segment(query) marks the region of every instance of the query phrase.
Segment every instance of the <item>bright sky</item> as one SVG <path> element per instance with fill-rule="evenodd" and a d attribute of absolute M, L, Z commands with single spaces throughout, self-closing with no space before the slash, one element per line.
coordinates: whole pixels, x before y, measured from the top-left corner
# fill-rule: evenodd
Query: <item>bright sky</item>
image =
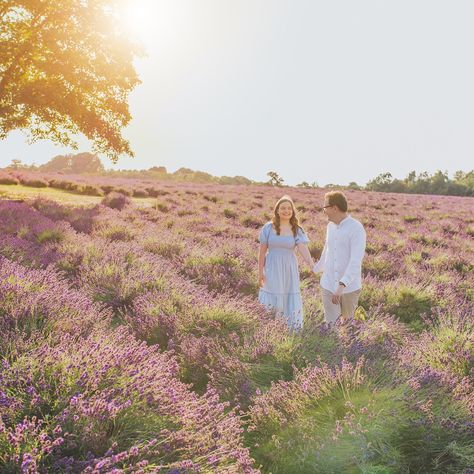
<path fill-rule="evenodd" d="M 136 153 L 135 159 L 121 159 L 115 168 L 146 168 L 165 165 L 170 172 L 184 166 L 218 175 L 241 175 L 258 180 L 267 180 L 266 171 L 275 170 L 290 184 L 315 181 L 319 184 L 357 182 L 362 185 L 381 172 L 389 171 L 396 177 L 405 177 L 409 171 L 470 170 L 474 168 L 474 64 L 472 60 L 474 3 L 470 1 L 420 0 L 130 0 L 134 7 L 127 12 L 131 28 L 139 31 L 149 55 L 135 63 L 143 83 L 131 95 L 130 106 L 134 119 L 125 132 Z M 14 133 L 0 144 L 0 167 L 17 158 L 26 163 L 44 163 L 57 154 L 72 152 L 45 142 L 27 145 L 23 134 Z M 90 151 L 90 145 L 82 139 L 80 151 Z"/>

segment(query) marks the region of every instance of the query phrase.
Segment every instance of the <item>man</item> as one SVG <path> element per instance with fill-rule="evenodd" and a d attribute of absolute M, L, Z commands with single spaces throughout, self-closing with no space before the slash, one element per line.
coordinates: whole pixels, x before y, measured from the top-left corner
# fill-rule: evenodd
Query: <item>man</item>
<path fill-rule="evenodd" d="M 326 323 L 335 323 L 339 317 L 352 318 L 358 305 L 358 301 L 361 288 L 361 267 L 366 245 L 366 235 L 363 225 L 347 213 L 347 200 L 344 194 L 338 190 L 326 193 L 323 209 L 327 216 L 328 221 L 325 245 L 319 261 L 313 267 L 314 272 L 323 272 L 320 283 L 321 287 L 325 318 Z"/>

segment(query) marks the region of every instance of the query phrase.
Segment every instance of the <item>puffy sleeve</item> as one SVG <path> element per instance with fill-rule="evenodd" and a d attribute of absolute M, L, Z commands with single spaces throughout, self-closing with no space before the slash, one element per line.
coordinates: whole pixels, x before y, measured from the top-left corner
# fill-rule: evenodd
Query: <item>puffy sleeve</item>
<path fill-rule="evenodd" d="M 301 244 L 307 244 L 309 243 L 309 239 L 303 229 L 299 228 L 298 228 L 298 230 L 295 240 L 296 245 Z"/>
<path fill-rule="evenodd" d="M 268 244 L 268 241 L 271 227 L 272 223 L 271 222 L 267 222 L 262 228 L 259 235 L 259 242 L 262 244 Z"/>

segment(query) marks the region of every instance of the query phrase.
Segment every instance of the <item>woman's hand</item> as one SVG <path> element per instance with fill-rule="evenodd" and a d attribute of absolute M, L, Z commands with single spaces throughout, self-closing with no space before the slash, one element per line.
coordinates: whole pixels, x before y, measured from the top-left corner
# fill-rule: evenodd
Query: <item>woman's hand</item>
<path fill-rule="evenodd" d="M 268 245 L 266 244 L 262 244 L 262 242 L 259 246 L 258 267 L 258 272 L 259 276 L 258 281 L 261 288 L 265 285 L 265 277 L 264 272 L 266 255 L 268 247 Z"/>

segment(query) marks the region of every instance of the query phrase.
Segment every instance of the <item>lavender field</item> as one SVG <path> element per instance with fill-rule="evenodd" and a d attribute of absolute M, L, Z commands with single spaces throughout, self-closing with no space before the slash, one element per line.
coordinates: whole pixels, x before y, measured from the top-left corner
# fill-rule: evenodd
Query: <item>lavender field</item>
<path fill-rule="evenodd" d="M 351 214 L 363 223 L 367 232 L 367 252 L 363 265 L 364 284 L 356 320 L 328 329 L 323 323 L 318 279 L 301 264 L 305 320 L 302 332 L 295 335 L 256 302 L 258 230 L 270 217 L 274 203 L 283 194 L 290 194 L 298 208 L 314 259 L 321 255 L 327 222 L 321 210 L 325 189 L 282 188 L 169 183 L 105 182 L 89 182 L 100 204 L 68 205 L 44 197 L 15 201 L 8 191 L 0 201 L 0 472 L 170 473 L 474 473 L 474 198 L 409 195 L 347 191 Z M 138 205 L 139 189 L 150 199 Z M 17 179 L 7 185 L 15 190 Z"/>

